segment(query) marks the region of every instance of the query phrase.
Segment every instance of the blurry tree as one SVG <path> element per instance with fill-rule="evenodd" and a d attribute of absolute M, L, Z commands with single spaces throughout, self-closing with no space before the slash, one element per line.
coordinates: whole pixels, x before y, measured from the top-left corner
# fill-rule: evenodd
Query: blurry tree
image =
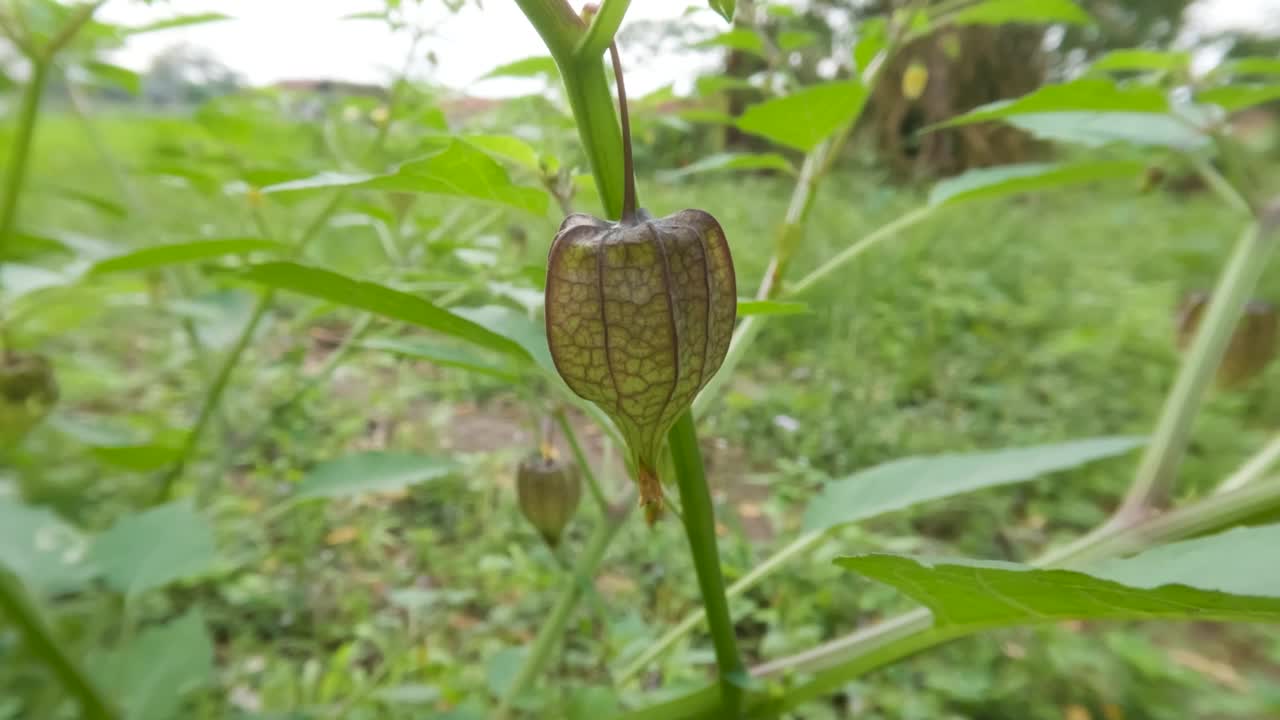
<path fill-rule="evenodd" d="M 230 94 L 245 86 L 245 79 L 204 50 L 183 45 L 177 45 L 164 50 L 154 58 L 143 80 L 144 95 L 148 102 L 157 105 L 195 105 L 214 97 Z"/>

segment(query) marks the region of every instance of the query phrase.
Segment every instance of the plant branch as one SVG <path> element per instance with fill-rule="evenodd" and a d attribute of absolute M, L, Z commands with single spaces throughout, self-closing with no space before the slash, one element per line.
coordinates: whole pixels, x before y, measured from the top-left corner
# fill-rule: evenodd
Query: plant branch
<path fill-rule="evenodd" d="M 590 24 L 574 49 L 574 54 L 578 59 L 597 58 L 614 43 L 614 39 L 628 9 L 631 0 L 604 0 L 596 11 Z"/>
<path fill-rule="evenodd" d="M 1280 435 L 1278 435 L 1265 446 L 1238 470 L 1220 484 L 1214 492 L 1223 493 L 1239 489 L 1255 481 L 1280 460 Z"/>
<path fill-rule="evenodd" d="M 27 595 L 16 578 L 0 571 L 0 614 L 8 616 L 24 638 L 31 650 L 47 664 L 70 695 L 74 696 L 80 705 L 84 717 L 93 720 L 117 720 L 122 717 L 107 697 L 78 662 L 58 641 L 39 610 Z"/>
<path fill-rule="evenodd" d="M 717 545 L 714 512 L 691 412 L 686 411 L 675 423 L 668 435 L 681 502 L 682 517 L 713 642 L 720 678 L 720 691 L 725 717 L 736 719 L 746 678 L 745 667 L 740 656 L 726 596 Z"/>
<path fill-rule="evenodd" d="M 0 200 L 0 257 L 4 256 L 7 245 L 12 241 L 16 226 L 19 200 L 33 143 L 34 131 L 39 112 L 39 106 L 48 78 L 50 67 L 49 63 L 33 58 L 31 62 L 31 75 L 23 90 L 18 119 L 18 126 L 9 154 L 9 165 L 2 196 Z"/>
<path fill-rule="evenodd" d="M 602 488 L 581 445 L 567 414 L 563 408 L 557 408 L 554 414 L 555 421 L 566 439 L 592 496 L 603 516 L 609 516 L 610 507 Z"/>

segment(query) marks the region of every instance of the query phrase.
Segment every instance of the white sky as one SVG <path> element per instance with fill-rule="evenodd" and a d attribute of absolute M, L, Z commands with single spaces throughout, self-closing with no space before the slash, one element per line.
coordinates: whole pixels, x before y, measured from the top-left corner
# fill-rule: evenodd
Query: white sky
<path fill-rule="evenodd" d="M 382 7 L 378 0 L 174 0 L 147 5 L 129 0 L 110 0 L 101 12 L 105 20 L 136 25 L 180 14 L 220 11 L 235 19 L 136 36 L 115 60 L 134 69 L 143 69 L 156 53 L 177 43 L 203 48 L 257 85 L 292 78 L 328 78 L 361 81 L 381 81 L 402 64 L 409 45 L 405 34 L 394 35 L 380 22 L 340 20 L 346 14 Z M 483 11 L 470 2 L 458 15 L 451 15 L 438 0 L 425 0 L 421 15 L 426 25 L 436 27 L 436 34 L 425 42 L 422 51 L 433 50 L 441 62 L 430 74 L 431 80 L 479 95 L 498 96 L 531 89 L 513 80 L 475 81 L 496 65 L 547 52 L 512 0 L 485 0 Z M 1199 30 L 1214 30 L 1232 27 L 1257 28 L 1265 24 L 1280 25 L 1280 0 L 1200 0 L 1191 17 Z M 632 3 L 627 19 L 670 19 L 707 25 L 709 35 L 725 27 L 723 21 L 705 9 L 705 0 L 638 0 Z M 628 83 L 638 95 L 672 82 L 686 81 L 695 74 L 688 57 L 646 57 L 643 63 L 626 63 Z M 682 18 L 686 9 L 692 5 L 704 10 Z M 577 8 L 582 0 L 571 0 Z"/>

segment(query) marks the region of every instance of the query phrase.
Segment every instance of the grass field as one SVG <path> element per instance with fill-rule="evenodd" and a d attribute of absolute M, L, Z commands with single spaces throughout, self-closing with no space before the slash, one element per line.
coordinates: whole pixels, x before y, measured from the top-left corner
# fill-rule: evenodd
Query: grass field
<path fill-rule="evenodd" d="M 84 599 L 71 628 L 82 639 L 125 636 L 194 606 L 213 628 L 220 688 L 202 693 L 194 717 L 350 718 L 485 717 L 487 694 L 501 691 L 565 579 L 558 565 L 574 555 L 598 517 L 584 504 L 558 559 L 516 513 L 513 464 L 537 445 L 528 387 L 369 348 L 353 352 L 329 377 L 317 374 L 358 316 L 284 295 L 234 376 L 209 441 L 182 486 L 212 500 L 222 562 L 216 577 L 131 601 Z M 895 237 L 802 297 L 810 312 L 771 319 L 701 429 L 723 518 L 722 553 L 731 581 L 796 534 L 805 502 L 821 484 L 893 457 L 1149 432 L 1177 365 L 1172 316 L 1182 292 L 1210 286 L 1240 223 L 1208 195 L 1141 194 L 1124 182 L 962 206 Z M 932 651 L 853 684 L 838 701 L 810 705 L 796 717 L 977 720 L 1268 718 L 1280 713 L 1280 633 L 1261 627 L 1106 625 L 1007 631 Z M 192 422 L 211 364 L 192 354 L 175 317 L 189 319 L 208 352 L 224 351 L 252 305 L 252 291 L 218 273 L 193 271 L 101 283 L 91 290 L 99 301 L 42 309 L 30 338 L 55 361 L 64 396 L 52 420 L 32 434 L 3 480 L 93 529 L 150 497 L 163 463 L 125 466 L 83 442 L 90 432 L 126 429 L 164 440 Z M 1103 521 L 1133 473 L 1133 454 L 1011 489 L 984 492 L 854 527 L 734 603 L 745 653 L 752 662 L 799 650 L 908 604 L 890 589 L 847 575 L 827 561 L 847 551 L 887 550 L 1019 560 Z M 54 116 L 41 128 L 20 226 L 34 236 L 62 236 L 87 254 L 188 239 L 257 235 L 244 195 L 210 192 L 149 174 L 170 153 L 203 151 L 186 121 L 115 117 L 95 124 L 110 157 L 104 160 L 72 117 Z M 521 281 L 538 273 L 557 220 L 466 208 L 427 197 L 412 207 L 417 230 L 392 240 L 400 262 L 358 213 L 386 207 L 382 197 L 356 196 L 308 250 L 307 261 L 468 305 L 519 305 Z M 576 614 L 548 691 L 529 717 L 600 717 L 599 685 L 672 622 L 698 606 L 696 583 L 674 518 L 649 530 L 633 516 L 610 551 L 594 591 Z M 732 244 L 743 296 L 764 272 L 791 187 L 785 177 L 728 176 L 641 186 L 641 199 L 655 213 L 700 206 L 717 215 Z M 1201 493 L 1264 442 L 1280 421 L 1276 366 L 1242 390 L 1215 394 L 1197 425 L 1178 493 Z M 464 467 L 443 480 L 359 501 L 280 506 L 286 490 L 317 462 L 365 448 L 453 455 Z M 822 189 L 796 271 L 802 271 L 924 200 L 922 193 L 864 173 L 833 176 Z M 714 660 L 704 634 L 695 633 L 629 686 L 617 702 L 647 701 L 705 681 Z M 58 704 L 53 684 L 31 692 L 32 669 L 0 663 L 2 718 L 38 717 Z M 259 171 L 308 156 L 311 138 L 247 128 L 231 143 L 250 148 Z M 270 229 L 295 233 L 321 202 L 268 199 L 261 210 Z M 129 210 L 122 217 L 67 198 L 64 189 L 87 192 Z M 615 452 L 588 430 L 591 453 L 615 458 L 607 486 L 622 488 Z M 414 335 L 399 325 L 374 321 L 372 340 Z M 310 377 L 319 379 L 312 393 L 291 401 Z"/>

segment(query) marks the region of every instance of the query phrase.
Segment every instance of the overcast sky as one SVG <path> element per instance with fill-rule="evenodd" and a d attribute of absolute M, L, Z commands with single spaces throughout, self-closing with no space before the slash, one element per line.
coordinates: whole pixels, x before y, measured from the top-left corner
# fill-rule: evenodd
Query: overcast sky
<path fill-rule="evenodd" d="M 393 35 L 379 22 L 342 20 L 343 15 L 381 7 L 381 2 L 362 0 L 174 0 L 147 5 L 129 0 L 109 0 L 101 12 L 105 20 L 136 25 L 180 14 L 217 11 L 233 16 L 232 20 L 136 36 L 116 60 L 124 65 L 142 70 L 156 53 L 176 43 L 204 48 L 257 85 L 292 78 L 330 78 L 369 82 L 382 81 L 401 64 L 408 49 L 408 37 Z M 441 63 L 430 73 L 432 80 L 480 95 L 504 95 L 528 89 L 504 80 L 475 81 L 496 65 L 547 52 L 512 0 L 485 0 L 483 11 L 470 4 L 457 15 L 451 15 L 438 0 L 425 0 L 422 20 L 437 31 L 423 49 L 434 51 Z M 1197 28 L 1214 29 L 1280 24 L 1280 0 L 1201 0 L 1192 10 Z M 694 75 L 687 58 L 660 57 L 627 67 L 628 84 L 639 94 Z M 640 0 L 632 3 L 627 19 L 680 19 L 691 0 Z M 725 25 L 699 1 L 699 11 L 682 20 L 707 25 L 709 35 Z"/>

